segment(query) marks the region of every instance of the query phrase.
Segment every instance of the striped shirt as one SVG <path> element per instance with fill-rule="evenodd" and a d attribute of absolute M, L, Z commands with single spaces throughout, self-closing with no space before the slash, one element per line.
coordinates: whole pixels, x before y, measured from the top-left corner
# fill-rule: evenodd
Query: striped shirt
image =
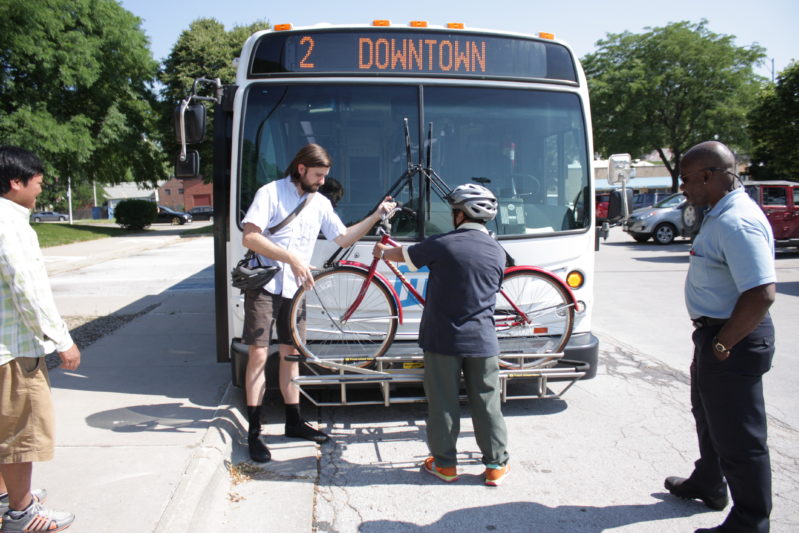
<path fill-rule="evenodd" d="M 73 345 L 69 332 L 55 305 L 43 257 L 36 234 L 29 222 L 30 212 L 27 208 L 0 196 L 0 366 L 17 357 L 40 357 L 54 351 L 65 351 Z"/>

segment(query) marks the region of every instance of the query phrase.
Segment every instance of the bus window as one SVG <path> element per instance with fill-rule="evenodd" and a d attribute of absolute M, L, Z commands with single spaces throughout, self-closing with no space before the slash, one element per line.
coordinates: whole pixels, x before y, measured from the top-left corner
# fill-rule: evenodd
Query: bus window
<path fill-rule="evenodd" d="M 424 88 L 424 121 L 433 123 L 433 168 L 452 186 L 470 181 L 485 185 L 497 195 L 500 205 L 499 216 L 489 225 L 500 237 L 549 233 L 589 227 L 590 215 L 585 208 L 584 190 L 588 187 L 589 167 L 583 116 L 579 98 L 573 94 L 551 92 L 435 86 Z M 448 208 L 440 199 L 432 198 L 430 232 L 447 231 Z"/>
<path fill-rule="evenodd" d="M 247 92 L 242 128 L 242 150 L 240 169 L 239 222 L 251 203 L 258 188 L 269 182 L 282 177 L 292 158 L 301 147 L 309 143 L 321 144 L 330 154 L 333 164 L 329 176 L 337 180 L 343 188 L 342 197 L 337 203 L 336 209 L 345 225 L 350 225 L 364 218 L 377 204 L 384 194 L 406 169 L 403 117 L 409 118 L 416 159 L 418 144 L 418 89 L 414 86 L 287 85 L 259 84 L 251 87 Z M 419 186 L 411 190 L 406 189 L 396 196 L 398 200 L 407 204 L 418 203 Z M 417 238 L 416 223 L 410 218 L 395 235 Z"/>

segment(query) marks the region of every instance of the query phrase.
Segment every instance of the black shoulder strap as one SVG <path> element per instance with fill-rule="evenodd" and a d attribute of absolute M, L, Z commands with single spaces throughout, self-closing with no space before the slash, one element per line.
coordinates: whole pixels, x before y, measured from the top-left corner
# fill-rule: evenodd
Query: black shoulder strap
<path fill-rule="evenodd" d="M 313 197 L 316 193 L 309 193 L 297 206 L 285 219 L 273 227 L 269 228 L 269 233 L 273 235 L 291 222 L 302 210 Z"/>

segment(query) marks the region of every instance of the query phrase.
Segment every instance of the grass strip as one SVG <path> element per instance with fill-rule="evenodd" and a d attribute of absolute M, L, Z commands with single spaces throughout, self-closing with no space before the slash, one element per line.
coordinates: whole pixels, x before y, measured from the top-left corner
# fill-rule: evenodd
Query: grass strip
<path fill-rule="evenodd" d="M 104 226 L 84 225 L 74 224 L 76 225 L 48 223 L 31 223 L 31 225 L 38 235 L 40 246 L 43 248 L 108 237 L 132 235 L 135 232 L 118 227 Z"/>

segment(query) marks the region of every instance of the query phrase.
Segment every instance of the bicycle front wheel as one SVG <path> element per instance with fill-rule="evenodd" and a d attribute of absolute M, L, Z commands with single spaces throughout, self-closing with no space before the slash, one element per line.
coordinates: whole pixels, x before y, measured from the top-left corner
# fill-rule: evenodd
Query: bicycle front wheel
<path fill-rule="evenodd" d="M 562 352 L 570 337 L 574 323 L 574 306 L 569 291 L 559 279 L 548 273 L 532 269 L 515 271 L 506 275 L 503 281 L 503 291 L 497 297 L 495 320 L 501 349 L 500 366 L 513 369 L 531 368 L 548 365 L 555 360 L 554 355 Z M 533 354 L 520 358 L 518 354 Z"/>
<path fill-rule="evenodd" d="M 307 357 L 360 367 L 370 366 L 376 357 L 383 355 L 392 343 L 398 324 L 398 313 L 395 301 L 388 288 L 377 278 L 368 279 L 366 272 L 354 268 L 340 267 L 315 276 L 315 285 L 310 290 L 300 289 L 292 299 L 290 311 L 290 324 L 293 340 L 300 353 Z M 347 319 L 345 315 L 355 303 L 365 286 L 364 294 L 357 306 Z"/>

